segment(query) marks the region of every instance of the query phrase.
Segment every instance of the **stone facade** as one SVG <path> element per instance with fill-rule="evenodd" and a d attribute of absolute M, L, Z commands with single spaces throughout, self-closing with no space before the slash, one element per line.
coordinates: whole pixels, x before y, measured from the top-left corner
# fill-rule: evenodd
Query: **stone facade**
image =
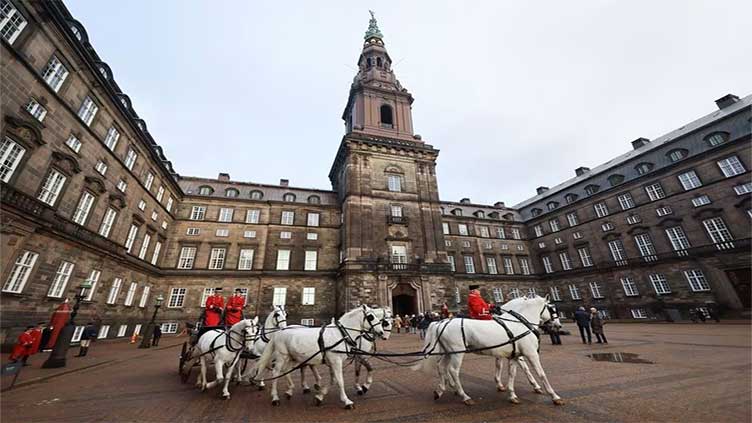
<path fill-rule="evenodd" d="M 718 110 L 656 140 L 636 139 L 630 152 L 593 169 L 578 168 L 576 176 L 513 207 L 440 200 L 436 161 L 440 151 L 414 132 L 411 114 L 413 97 L 397 80 L 375 19 L 371 23 L 342 117 L 346 128 L 330 170 L 331 190 L 293 187 L 284 179 L 276 186 L 237 181 L 222 173 L 215 179 L 178 176 L 106 65 L 89 43 L 85 29 L 59 1 L 37 2 L 3 0 L 15 16 L 14 27 L 4 27 L 0 68 L 2 159 L 2 220 L 0 228 L 2 275 L 0 343 L 8 344 L 27 323 L 46 319 L 63 298 L 73 298 L 83 280 L 96 281 L 93 294 L 82 302 L 78 324 L 88 320 L 112 327 L 106 337 L 130 336 L 150 319 L 157 295 L 165 298 L 157 319 L 171 330 L 200 316 L 202 298 L 214 287 L 245 289 L 247 315 L 264 314 L 274 302 L 286 304 L 291 320 L 319 324 L 360 303 L 388 305 L 400 314 L 436 310 L 445 302 L 454 311 L 462 310 L 470 284 L 480 284 L 486 298 L 501 302 L 518 295 L 549 294 L 566 314 L 581 305 L 593 305 L 619 319 L 686 315 L 688 308 L 715 302 L 729 309 L 750 308 L 750 107 L 752 97 L 718 99 Z"/>

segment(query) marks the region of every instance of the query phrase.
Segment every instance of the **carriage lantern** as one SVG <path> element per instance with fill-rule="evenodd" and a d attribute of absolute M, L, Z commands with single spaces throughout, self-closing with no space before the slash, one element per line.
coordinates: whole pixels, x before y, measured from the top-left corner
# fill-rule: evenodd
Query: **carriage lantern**
<path fill-rule="evenodd" d="M 74 297 L 76 301 L 73 308 L 69 321 L 62 329 L 56 341 L 52 352 L 46 361 L 42 365 L 43 368 L 57 368 L 66 366 L 66 356 L 76 328 L 74 320 L 77 314 L 81 302 L 86 296 L 87 290 L 92 288 L 92 283 L 88 280 L 86 280 L 78 286 L 78 292 Z"/>
<path fill-rule="evenodd" d="M 161 305 L 164 300 L 164 298 L 161 294 L 156 297 L 155 302 L 155 306 L 154 311 L 152 317 L 145 330 L 140 344 L 138 348 L 150 348 L 155 325 L 155 321 L 157 313 Z"/>

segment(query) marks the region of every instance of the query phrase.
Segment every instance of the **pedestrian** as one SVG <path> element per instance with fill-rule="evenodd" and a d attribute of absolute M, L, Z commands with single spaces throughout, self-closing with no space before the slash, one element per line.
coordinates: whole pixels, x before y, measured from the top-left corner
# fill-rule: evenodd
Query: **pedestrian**
<path fill-rule="evenodd" d="M 709 318 L 714 320 L 717 322 L 715 323 L 720 323 L 720 319 L 718 309 L 715 304 L 709 304 L 708 306 Z"/>
<path fill-rule="evenodd" d="M 562 326 L 558 313 L 552 314 L 552 319 L 545 323 L 551 340 L 552 345 L 561 345 L 560 333 Z"/>
<path fill-rule="evenodd" d="M 162 333 L 160 325 L 155 325 L 154 332 L 153 330 L 152 346 L 156 347 L 159 343 L 159 341 L 162 335 Z"/>
<path fill-rule="evenodd" d="M 97 338 L 97 330 L 95 327 L 93 322 L 88 322 L 83 331 L 81 336 L 80 345 L 80 349 L 79 354 L 75 357 L 81 357 L 86 356 L 92 340 Z"/>
<path fill-rule="evenodd" d="M 227 304 L 225 311 L 225 323 L 227 326 L 231 326 L 243 319 L 243 308 L 245 304 L 245 300 L 242 294 L 242 290 L 238 288 L 234 290 L 234 295 L 228 299 Z"/>
<path fill-rule="evenodd" d="M 43 352 L 51 351 L 51 349 L 47 348 L 50 338 L 55 328 L 51 325 L 45 325 L 47 326 L 43 329 L 41 338 L 40 343 L 40 350 Z"/>
<path fill-rule="evenodd" d="M 584 307 L 580 306 L 575 313 L 574 317 L 580 332 L 583 344 L 592 344 L 592 337 L 590 327 L 590 316 L 587 312 Z M 587 339 L 586 341 L 585 333 L 587 333 Z"/>
<path fill-rule="evenodd" d="M 417 334 L 417 328 L 419 321 L 422 318 L 419 316 L 417 316 L 413 314 L 411 318 L 411 333 L 413 334 Z"/>
<path fill-rule="evenodd" d="M 401 315 L 396 315 L 396 317 L 394 319 L 394 326 L 396 329 L 398 334 L 399 334 L 402 326 L 402 320 L 400 316 Z"/>
<path fill-rule="evenodd" d="M 26 362 L 31 353 L 32 347 L 34 340 L 32 333 L 34 326 L 27 326 L 24 332 L 23 332 L 18 336 L 17 341 L 13 348 L 12 352 L 10 356 L 10 361 L 14 363 L 20 361 L 26 366 L 28 365 Z"/>
<path fill-rule="evenodd" d="M 425 313 L 418 324 L 419 334 L 421 340 L 425 339 L 427 329 L 431 322 L 431 314 L 429 313 Z"/>
<path fill-rule="evenodd" d="M 441 307 L 440 314 L 442 319 L 445 319 L 449 317 L 449 310 L 447 305 L 446 302 L 444 302 Z"/>
<path fill-rule="evenodd" d="M 590 322 L 592 331 L 595 335 L 597 339 L 597 343 L 601 343 L 606 344 L 608 343 L 606 339 L 605 335 L 603 331 L 603 327 L 604 323 L 598 312 L 596 308 L 593 307 L 590 309 L 591 313 Z"/>
<path fill-rule="evenodd" d="M 411 318 L 410 315 L 405 315 L 404 319 L 403 320 L 403 325 L 405 329 L 405 333 L 410 333 L 411 331 L 411 326 L 410 322 Z"/>

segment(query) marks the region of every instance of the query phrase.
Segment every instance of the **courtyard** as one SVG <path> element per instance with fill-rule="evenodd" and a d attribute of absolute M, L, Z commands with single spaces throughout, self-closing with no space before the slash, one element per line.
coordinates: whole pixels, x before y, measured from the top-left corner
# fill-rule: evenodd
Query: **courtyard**
<path fill-rule="evenodd" d="M 493 360 L 487 357 L 466 356 L 462 378 L 465 389 L 478 403 L 468 408 L 451 393 L 434 402 L 432 395 L 434 376 L 375 360 L 375 384 L 365 396 L 355 395 L 352 366 L 346 369 L 347 394 L 355 403 L 355 410 L 343 410 L 335 393 L 330 392 L 322 406 L 316 407 L 310 394 L 304 396 L 298 388 L 292 400 L 283 400 L 280 407 L 272 407 L 268 390 L 259 392 L 255 387 L 233 386 L 231 401 L 220 400 L 216 389 L 202 394 L 190 384 L 180 384 L 176 369 L 179 346 L 185 338 L 164 338 L 161 348 L 143 351 L 125 342 L 94 345 L 89 357 L 79 359 L 70 357 L 68 370 L 49 379 L 49 370 L 37 369 L 47 354 L 35 356 L 16 387 L 2 394 L 2 422 L 229 421 L 401 422 L 552 421 L 560 422 L 599 421 L 632 421 L 737 422 L 750 421 L 751 336 L 749 324 L 612 324 L 606 326 L 609 345 L 583 345 L 577 336 L 563 336 L 563 346 L 553 347 L 545 336 L 541 348 L 544 367 L 555 389 L 566 401 L 565 406 L 555 407 L 547 396 L 535 394 L 522 374 L 518 374 L 517 389 L 522 404 L 509 404 L 506 393 L 496 392 L 493 381 Z M 421 343 L 417 335 L 402 333 L 378 344 L 379 351 L 419 351 Z M 591 354 L 600 354 L 601 361 L 590 358 Z M 565 329 L 577 330 L 571 323 Z"/>

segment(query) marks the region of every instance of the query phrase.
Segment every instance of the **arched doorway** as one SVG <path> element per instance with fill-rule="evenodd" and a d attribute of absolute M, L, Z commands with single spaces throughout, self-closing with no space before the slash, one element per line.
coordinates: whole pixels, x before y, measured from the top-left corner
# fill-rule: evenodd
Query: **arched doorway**
<path fill-rule="evenodd" d="M 402 282 L 392 289 L 392 310 L 394 314 L 403 316 L 407 314 L 408 315 L 417 314 L 418 312 L 417 294 L 415 289 L 408 284 Z"/>

